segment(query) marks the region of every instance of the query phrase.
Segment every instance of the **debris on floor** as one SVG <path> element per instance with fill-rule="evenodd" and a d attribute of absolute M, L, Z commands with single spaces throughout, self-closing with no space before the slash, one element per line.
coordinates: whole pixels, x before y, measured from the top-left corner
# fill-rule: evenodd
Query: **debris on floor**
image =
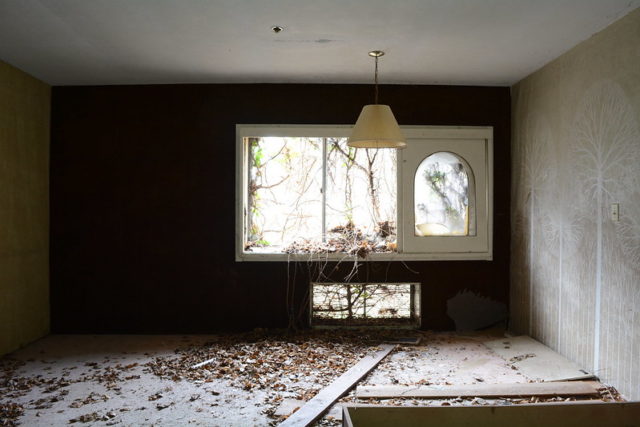
<path fill-rule="evenodd" d="M 381 343 L 406 334 L 398 331 L 307 331 L 296 334 L 258 330 L 248 334 L 205 336 L 50 336 L 0 360 L 0 425 L 57 425 L 74 424 L 117 425 L 277 425 L 293 412 L 282 407 L 285 401 L 307 402 Z M 447 333 L 415 332 L 421 338 L 420 345 L 400 345 L 357 384 L 365 386 L 508 384 L 535 382 L 482 344 L 490 336 Z M 340 425 L 340 405 L 344 403 L 379 403 L 402 406 L 424 405 L 447 406 L 557 402 L 590 399 L 583 397 L 516 397 L 482 398 L 478 397 L 431 399 L 414 398 L 358 399 L 353 390 L 342 398 L 318 421 L 318 425 Z M 616 391 L 603 385 L 595 399 L 603 401 L 623 401 Z M 191 367 L 210 359 L 210 363 L 195 369 Z"/>
<path fill-rule="evenodd" d="M 390 344 L 381 344 L 378 348 L 374 348 L 375 351 L 362 358 L 348 370 L 337 378 L 328 386 L 323 389 L 301 407 L 300 410 L 291 415 L 281 426 L 306 426 L 310 425 L 323 416 L 326 412 L 338 399 L 349 391 L 390 353 L 395 349 L 395 346 Z"/>
<path fill-rule="evenodd" d="M 0 425 L 5 426 L 11 426 L 15 425 L 18 418 L 23 414 L 24 410 L 23 406 L 16 403 L 9 402 L 11 403 L 0 403 Z"/>

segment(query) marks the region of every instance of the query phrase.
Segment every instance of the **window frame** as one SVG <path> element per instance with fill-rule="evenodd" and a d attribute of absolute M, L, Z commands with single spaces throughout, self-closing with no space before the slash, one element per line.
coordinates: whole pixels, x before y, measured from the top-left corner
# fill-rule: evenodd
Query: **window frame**
<path fill-rule="evenodd" d="M 394 282 L 372 281 L 368 283 L 362 282 L 317 282 L 311 281 L 309 284 L 309 324 L 312 329 L 359 329 L 363 328 L 368 329 L 419 329 L 421 325 L 422 321 L 421 292 L 422 282 Z M 333 325 L 324 323 L 314 316 L 313 294 L 315 286 L 323 286 L 342 285 L 346 286 L 361 285 L 369 285 L 373 284 L 385 284 L 392 285 L 405 284 L 410 286 L 410 310 L 411 316 L 409 319 L 411 323 L 393 323 L 391 319 L 387 325 L 366 324 L 366 320 L 360 320 L 362 323 L 358 325 L 349 325 L 344 318 L 339 320 Z M 368 318 L 370 320 L 377 318 Z"/>
<path fill-rule="evenodd" d="M 485 141 L 486 161 L 483 171 L 472 170 L 474 174 L 484 173 L 487 185 L 487 195 L 476 194 L 476 204 L 479 197 L 486 197 L 486 224 L 477 223 L 476 228 L 486 227 L 486 250 L 478 251 L 403 253 L 403 237 L 406 227 L 413 229 L 414 225 L 405 223 L 412 217 L 404 211 L 403 192 L 403 165 L 405 161 L 403 150 L 399 150 L 397 162 L 397 240 L 398 252 L 388 253 L 369 253 L 366 258 L 358 258 L 358 261 L 417 261 L 440 260 L 493 260 L 493 126 L 400 126 L 409 144 L 414 140 L 425 140 L 429 139 L 442 140 L 458 140 L 481 139 Z M 244 251 L 245 218 L 244 211 L 247 201 L 248 171 L 248 150 L 244 138 L 255 137 L 349 137 L 353 125 L 272 125 L 236 124 L 236 195 L 235 260 L 239 262 L 246 261 L 333 261 L 354 260 L 356 256 L 343 253 L 294 254 L 278 253 L 253 253 Z M 413 189 L 413 180 L 407 184 Z M 465 238 L 456 236 L 451 238 L 458 239 Z"/>
<path fill-rule="evenodd" d="M 404 170 L 409 163 L 411 169 L 406 171 L 404 179 L 414 181 L 416 172 L 421 163 L 433 154 L 440 152 L 449 152 L 460 158 L 469 168 L 469 173 L 472 177 L 473 183 L 472 191 L 476 193 L 469 198 L 474 200 L 475 235 L 457 236 L 424 236 L 418 237 L 414 235 L 415 218 L 414 207 L 415 188 L 405 186 L 403 195 L 404 207 L 403 211 L 404 219 L 403 251 L 410 253 L 435 253 L 437 248 L 447 248 L 438 252 L 444 253 L 463 253 L 467 252 L 480 253 L 488 250 L 487 228 L 483 226 L 487 220 L 487 200 L 484 196 L 487 192 L 487 176 L 486 172 L 487 156 L 486 145 L 481 138 L 458 139 L 446 138 L 413 139 L 412 150 L 418 153 L 406 152 L 402 162 Z"/>

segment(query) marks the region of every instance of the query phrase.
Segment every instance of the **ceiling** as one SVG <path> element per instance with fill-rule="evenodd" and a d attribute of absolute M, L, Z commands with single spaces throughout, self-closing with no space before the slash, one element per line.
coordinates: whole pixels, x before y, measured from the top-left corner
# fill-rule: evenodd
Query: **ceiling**
<path fill-rule="evenodd" d="M 182 83 L 368 83 L 372 79 L 373 61 L 366 53 L 377 48 L 387 52 L 380 62 L 380 83 L 400 84 L 511 85 L 640 5 L 640 0 L 0 0 L 0 59 L 13 65 L 53 85 L 88 85 Z M 285 30 L 276 35 L 270 28 L 275 25 L 283 26 Z"/>

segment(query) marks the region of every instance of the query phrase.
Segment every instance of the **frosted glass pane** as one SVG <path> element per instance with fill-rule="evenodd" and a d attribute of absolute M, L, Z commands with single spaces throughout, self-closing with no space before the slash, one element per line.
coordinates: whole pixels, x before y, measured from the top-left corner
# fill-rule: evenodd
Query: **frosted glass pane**
<path fill-rule="evenodd" d="M 463 162 L 458 156 L 448 152 L 438 152 L 429 156 L 418 166 L 415 177 L 414 195 L 415 221 L 415 236 L 469 236 L 469 178 Z"/>

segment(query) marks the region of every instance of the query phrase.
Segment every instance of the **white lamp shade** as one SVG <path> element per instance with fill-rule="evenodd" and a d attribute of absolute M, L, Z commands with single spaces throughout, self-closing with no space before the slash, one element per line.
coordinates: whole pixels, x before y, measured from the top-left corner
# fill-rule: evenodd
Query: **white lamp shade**
<path fill-rule="evenodd" d="M 389 106 L 387 105 L 374 104 L 364 106 L 353 129 L 352 133 L 348 141 L 348 146 L 358 148 L 393 148 L 400 149 L 406 147 L 406 140 L 400 129 L 396 120 Z"/>

